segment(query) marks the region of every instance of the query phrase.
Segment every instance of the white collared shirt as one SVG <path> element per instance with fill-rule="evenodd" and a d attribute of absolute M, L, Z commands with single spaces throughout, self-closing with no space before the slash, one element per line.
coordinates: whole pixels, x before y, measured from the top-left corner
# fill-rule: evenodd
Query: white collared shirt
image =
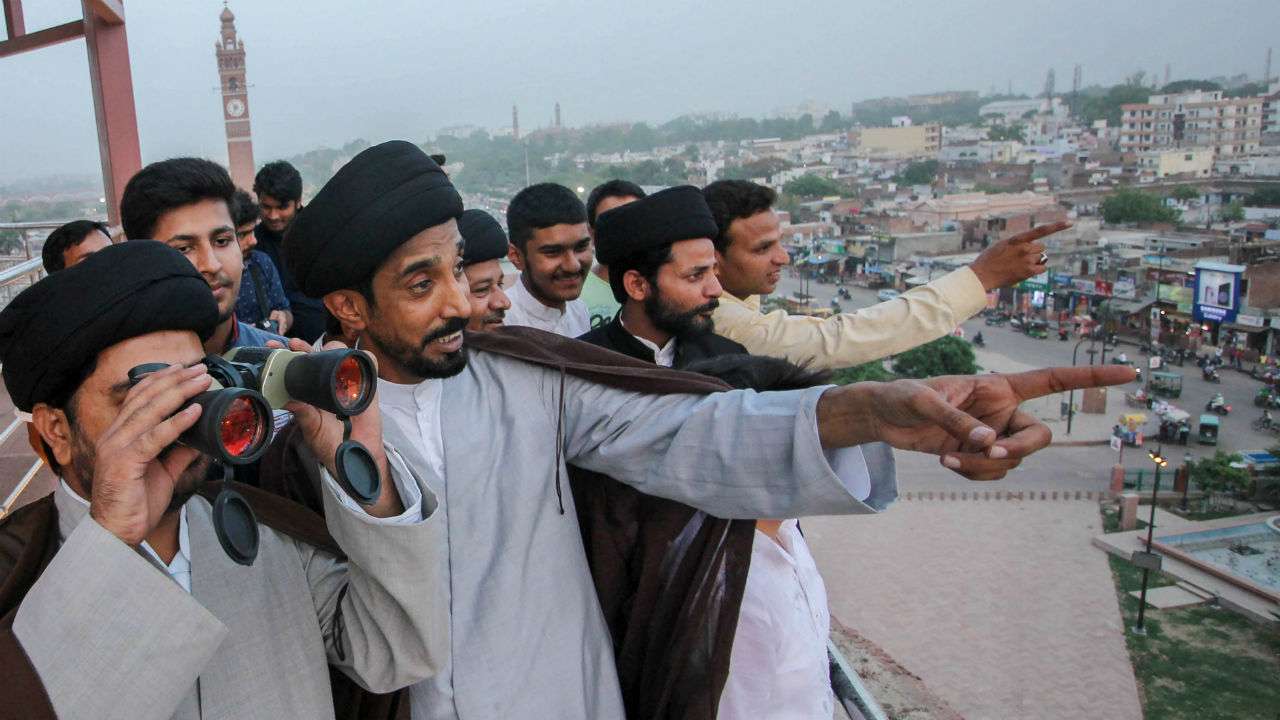
<path fill-rule="evenodd" d="M 379 378 L 377 391 L 381 411 L 386 419 L 397 424 L 405 434 L 418 439 L 420 447 L 429 464 L 432 476 L 428 482 L 439 483 L 444 477 L 444 460 L 443 437 L 440 420 L 442 380 L 427 380 L 411 385 L 395 383 Z"/>
<path fill-rule="evenodd" d="M 178 534 L 179 540 L 179 546 L 178 551 L 169 563 L 165 563 L 150 545 L 144 540 L 140 546 L 146 552 L 164 568 L 171 578 L 181 586 L 187 593 L 191 593 L 191 563 L 190 540 L 188 527 L 186 505 L 180 509 Z M 60 479 L 62 489 L 72 499 L 86 508 L 90 506 L 89 502 L 74 492 L 64 480 Z"/>
<path fill-rule="evenodd" d="M 585 303 L 579 298 L 566 302 L 564 311 L 546 306 L 529 292 L 524 283 L 523 276 L 519 275 L 506 294 L 512 306 L 507 310 L 504 320 L 505 325 L 532 327 L 575 339 L 591 330 L 590 315 Z"/>
<path fill-rule="evenodd" d="M 824 582 L 794 519 L 782 521 L 777 542 L 759 530 L 755 531 L 750 567 L 731 655 L 730 672 L 720 700 L 718 717 L 722 720 L 765 718 L 776 720 L 831 718 L 834 710 L 834 696 L 831 690 L 827 650 L 830 621 Z"/>
<path fill-rule="evenodd" d="M 673 367 L 675 358 L 676 348 L 676 339 L 673 335 L 661 348 L 651 341 L 634 334 L 620 321 L 622 327 L 638 341 L 654 353 L 654 361 L 657 365 L 669 368 Z"/>

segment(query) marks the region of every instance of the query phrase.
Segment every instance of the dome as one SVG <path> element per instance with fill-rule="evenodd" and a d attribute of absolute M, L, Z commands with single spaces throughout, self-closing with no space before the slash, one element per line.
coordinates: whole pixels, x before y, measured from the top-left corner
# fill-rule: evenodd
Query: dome
<path fill-rule="evenodd" d="M 220 15 L 220 20 L 225 23 L 233 22 L 235 18 L 234 14 L 224 4 L 224 8 Z"/>

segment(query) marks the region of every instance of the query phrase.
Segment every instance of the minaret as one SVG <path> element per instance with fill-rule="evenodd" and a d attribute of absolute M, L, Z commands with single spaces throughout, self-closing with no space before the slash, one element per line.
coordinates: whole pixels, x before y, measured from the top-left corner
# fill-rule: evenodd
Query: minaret
<path fill-rule="evenodd" d="M 520 135 L 518 115 L 518 107 L 513 104 L 512 113 L 512 124 L 513 140 L 520 141 Z"/>
<path fill-rule="evenodd" d="M 235 16 L 225 5 L 220 15 L 221 26 L 220 39 L 215 45 L 215 54 L 217 60 L 228 149 L 228 168 L 233 181 L 238 187 L 248 190 L 252 188 L 255 174 L 245 73 L 245 52 L 243 42 L 238 39 L 234 22 Z"/>
<path fill-rule="evenodd" d="M 560 130 L 562 128 L 561 115 L 561 110 L 560 103 L 556 101 L 555 105 L 554 118 L 554 126 L 556 130 Z"/>

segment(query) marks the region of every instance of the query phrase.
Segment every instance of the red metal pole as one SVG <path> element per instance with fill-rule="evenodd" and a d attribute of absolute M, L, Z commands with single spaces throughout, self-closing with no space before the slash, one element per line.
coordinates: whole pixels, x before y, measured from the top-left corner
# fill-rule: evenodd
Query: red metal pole
<path fill-rule="evenodd" d="M 120 224 L 119 203 L 126 183 L 142 167 L 126 32 L 120 5 L 82 0 L 85 29 L 85 36 L 103 176 L 109 222 L 113 225 Z"/>

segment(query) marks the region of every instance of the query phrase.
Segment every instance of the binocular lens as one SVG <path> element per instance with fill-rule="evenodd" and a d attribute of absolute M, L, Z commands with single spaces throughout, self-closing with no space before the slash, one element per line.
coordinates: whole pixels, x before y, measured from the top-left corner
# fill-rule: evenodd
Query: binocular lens
<path fill-rule="evenodd" d="M 251 401 L 249 397 L 242 396 L 234 399 L 226 408 L 219 422 L 219 434 L 222 446 L 226 453 L 237 458 L 252 452 L 263 444 L 267 423 L 260 413 L 260 408 Z"/>
<path fill-rule="evenodd" d="M 357 360 L 355 355 L 348 355 L 339 363 L 333 376 L 334 384 L 334 396 L 337 402 L 342 409 L 349 412 L 357 408 L 365 397 L 369 380 L 361 363 Z"/>

